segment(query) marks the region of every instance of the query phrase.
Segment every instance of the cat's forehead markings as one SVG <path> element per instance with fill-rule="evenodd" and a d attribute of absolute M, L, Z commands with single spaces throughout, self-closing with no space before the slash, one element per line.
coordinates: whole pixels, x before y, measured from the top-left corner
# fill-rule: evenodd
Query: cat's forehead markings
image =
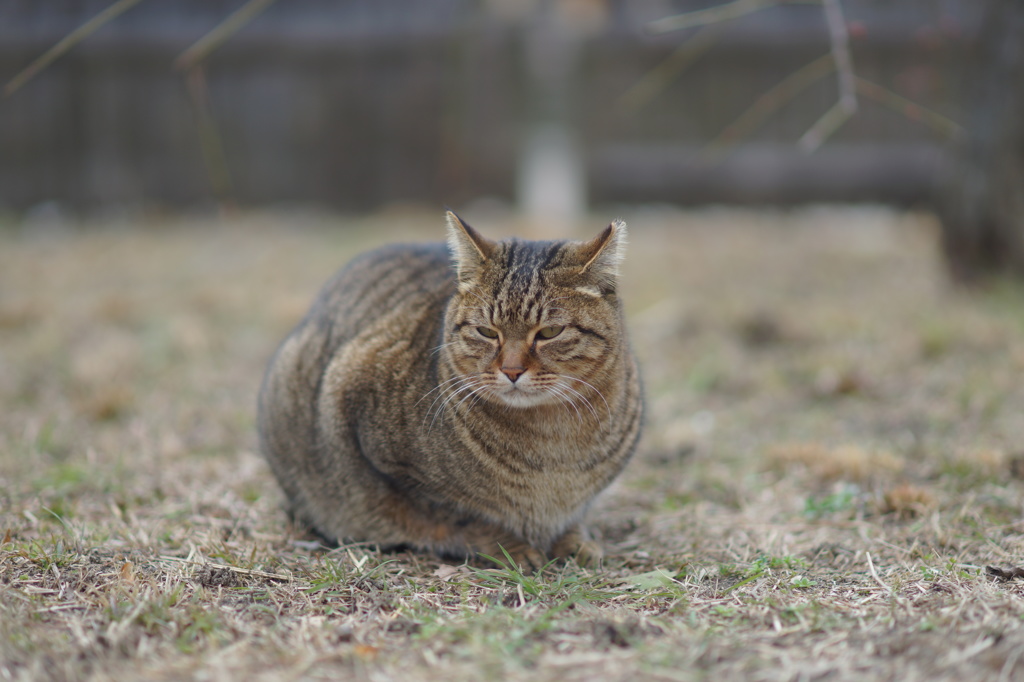
<path fill-rule="evenodd" d="M 591 297 L 597 298 L 601 298 L 602 296 L 600 289 L 595 286 L 588 286 L 579 286 L 575 288 L 575 291 Z"/>
<path fill-rule="evenodd" d="M 474 290 L 475 286 L 472 282 L 462 282 L 458 284 L 458 291 L 464 295 L 471 295 L 482 305 L 475 308 L 489 315 L 490 305 L 486 299 Z"/>

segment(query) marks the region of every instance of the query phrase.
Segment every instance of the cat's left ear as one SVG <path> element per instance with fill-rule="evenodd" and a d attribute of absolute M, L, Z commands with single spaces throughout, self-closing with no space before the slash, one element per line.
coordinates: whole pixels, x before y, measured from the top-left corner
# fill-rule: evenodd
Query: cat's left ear
<path fill-rule="evenodd" d="M 452 211 L 447 211 L 448 231 L 448 243 L 453 257 L 459 283 L 464 283 L 473 279 L 485 262 L 491 258 L 497 247 L 497 243 L 482 236 Z"/>
<path fill-rule="evenodd" d="M 597 279 L 601 289 L 614 290 L 619 274 L 619 266 L 624 257 L 627 238 L 626 223 L 620 219 L 616 219 L 609 224 L 597 237 L 581 245 L 579 251 L 580 255 L 585 262 L 579 274 L 589 273 Z"/>

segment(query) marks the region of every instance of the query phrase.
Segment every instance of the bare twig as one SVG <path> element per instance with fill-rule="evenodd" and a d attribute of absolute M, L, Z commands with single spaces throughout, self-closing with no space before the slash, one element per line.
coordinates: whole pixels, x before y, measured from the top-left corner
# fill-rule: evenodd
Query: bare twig
<path fill-rule="evenodd" d="M 260 577 L 289 582 L 296 581 L 292 576 L 281 574 L 270 573 L 253 569 L 246 569 L 229 565 L 217 563 L 201 561 L 196 561 L 170 556 L 159 556 L 161 560 L 225 570 L 249 576 Z"/>
<path fill-rule="evenodd" d="M 33 613 L 49 613 L 68 610 L 89 608 L 89 604 L 85 603 L 63 603 L 46 607 L 38 608 L 33 611 Z"/>
<path fill-rule="evenodd" d="M 186 83 L 196 113 L 200 136 L 200 144 L 213 191 L 219 200 L 229 205 L 232 192 L 232 183 L 221 136 L 209 104 L 208 89 L 202 62 L 212 53 L 272 4 L 276 0 L 250 0 L 179 55 L 175 62 L 175 68 L 186 72 Z"/>
<path fill-rule="evenodd" d="M 891 595 L 893 592 L 892 588 L 887 585 L 884 581 L 882 581 L 877 572 L 871 557 L 870 552 L 866 552 L 866 558 L 870 574 L 874 581 Z"/>
<path fill-rule="evenodd" d="M 822 0 L 826 21 L 829 31 L 831 51 L 834 59 L 838 76 L 839 92 L 840 101 L 844 103 L 844 107 L 852 111 L 856 111 L 857 104 L 854 83 L 854 73 L 852 59 L 849 46 L 849 36 L 839 0 Z"/>
<path fill-rule="evenodd" d="M 882 86 L 866 80 L 859 76 L 855 76 L 855 84 L 858 94 L 896 111 L 908 118 L 919 122 L 948 138 L 956 138 L 963 134 L 964 128 L 952 120 L 938 113 L 920 105 Z"/>
<path fill-rule="evenodd" d="M 666 58 L 645 74 L 618 99 L 615 105 L 617 109 L 631 113 L 643 107 L 661 92 L 667 88 L 668 84 L 691 65 L 712 46 L 719 29 L 719 26 L 706 26 L 677 48 Z"/>
<path fill-rule="evenodd" d="M 798 148 L 805 153 L 810 154 L 819 148 L 821 144 L 839 129 L 855 112 L 843 104 L 843 100 L 839 100 L 822 115 L 815 123 L 797 142 Z"/>
<path fill-rule="evenodd" d="M 829 31 L 831 53 L 838 79 L 839 92 L 838 101 L 799 139 L 798 147 L 807 154 L 813 152 L 844 123 L 856 113 L 858 107 L 852 59 L 849 47 L 849 37 L 839 0 L 822 0 L 826 21 Z"/>
<path fill-rule="evenodd" d="M 792 73 L 762 95 L 732 123 L 707 145 L 705 154 L 714 155 L 728 150 L 752 132 L 770 116 L 808 87 L 833 71 L 834 63 L 831 54 L 826 54 Z"/>
<path fill-rule="evenodd" d="M 219 24 L 179 55 L 175 62 L 175 68 L 182 70 L 187 70 L 196 66 L 273 3 L 276 0 L 251 0 L 226 18 Z"/>
<path fill-rule="evenodd" d="M 774 5 L 780 4 L 783 0 L 735 0 L 732 2 L 704 9 L 662 18 L 647 24 L 647 29 L 650 33 L 658 34 L 732 20 Z"/>
<path fill-rule="evenodd" d="M 207 84 L 204 69 L 200 64 L 190 69 L 186 76 L 186 83 L 196 116 L 199 133 L 199 142 L 213 191 L 219 201 L 229 202 L 232 194 L 232 181 L 221 136 L 210 107 Z"/>
<path fill-rule="evenodd" d="M 962 134 L 962 128 L 951 120 L 856 75 L 853 65 L 848 32 L 840 0 L 735 0 L 718 6 L 668 17 L 650 23 L 647 27 L 652 33 L 661 33 L 699 26 L 705 27 L 734 19 L 775 5 L 805 3 L 822 4 L 829 33 L 830 53 L 791 74 L 765 93 L 704 148 L 703 155 L 713 157 L 729 149 L 749 135 L 770 116 L 823 76 L 833 71 L 837 74 L 838 99 L 799 139 L 798 146 L 805 154 L 815 151 L 859 110 L 858 94 L 899 112 L 909 119 L 920 122 L 948 138 L 954 138 Z M 619 99 L 616 107 L 630 111 L 640 108 L 667 86 L 671 79 L 688 66 L 711 44 L 710 34 L 702 31 L 648 73 Z"/>
<path fill-rule="evenodd" d="M 4 90 L 5 96 L 10 96 L 45 68 L 76 45 L 107 23 L 137 4 L 142 0 L 119 0 L 74 30 L 32 62 L 7 83 Z"/>

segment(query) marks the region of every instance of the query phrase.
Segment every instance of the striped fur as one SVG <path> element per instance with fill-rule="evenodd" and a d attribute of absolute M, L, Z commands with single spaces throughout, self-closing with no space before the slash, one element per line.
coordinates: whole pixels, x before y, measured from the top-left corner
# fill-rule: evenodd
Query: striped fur
<path fill-rule="evenodd" d="M 625 237 L 625 223 L 614 222 L 591 242 L 490 241 L 449 213 L 449 245 L 401 245 L 375 250 L 353 261 L 325 285 L 306 317 L 283 343 L 268 367 L 259 398 L 260 445 L 288 498 L 296 518 L 330 540 L 370 541 L 386 547 L 407 546 L 449 557 L 500 556 L 499 544 L 521 562 L 536 565 L 549 556 L 600 556 L 581 524 L 588 505 L 620 472 L 632 454 L 640 432 L 642 404 L 638 370 L 627 341 L 616 283 Z"/>

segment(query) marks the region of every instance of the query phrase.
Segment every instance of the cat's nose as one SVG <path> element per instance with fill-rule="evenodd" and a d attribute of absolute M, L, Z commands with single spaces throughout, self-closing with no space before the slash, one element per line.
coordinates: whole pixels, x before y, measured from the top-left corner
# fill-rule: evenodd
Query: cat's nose
<path fill-rule="evenodd" d="M 508 377 L 512 383 L 515 383 L 520 376 L 526 371 L 525 368 L 519 367 L 502 367 L 500 371 Z"/>

